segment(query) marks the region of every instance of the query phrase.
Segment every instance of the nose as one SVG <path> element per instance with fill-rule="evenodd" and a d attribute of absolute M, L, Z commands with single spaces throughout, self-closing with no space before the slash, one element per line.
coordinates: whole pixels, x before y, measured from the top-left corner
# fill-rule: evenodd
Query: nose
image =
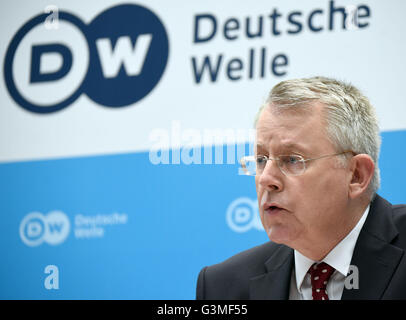
<path fill-rule="evenodd" d="M 283 187 L 283 177 L 284 175 L 279 168 L 277 164 L 276 160 L 268 160 L 262 173 L 259 177 L 259 179 L 258 183 L 264 188 L 270 191 L 278 191 L 278 192 L 282 191 Z"/>

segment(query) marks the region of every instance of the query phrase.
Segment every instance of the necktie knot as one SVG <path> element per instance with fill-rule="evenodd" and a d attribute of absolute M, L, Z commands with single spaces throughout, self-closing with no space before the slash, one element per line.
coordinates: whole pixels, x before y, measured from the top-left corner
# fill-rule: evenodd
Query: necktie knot
<path fill-rule="evenodd" d="M 326 289 L 328 281 L 333 273 L 334 273 L 335 269 L 329 265 L 323 262 L 317 264 L 313 264 L 309 269 L 308 273 L 310 274 L 311 278 L 312 288 L 312 292 L 313 300 L 328 300 L 328 297 Z"/>

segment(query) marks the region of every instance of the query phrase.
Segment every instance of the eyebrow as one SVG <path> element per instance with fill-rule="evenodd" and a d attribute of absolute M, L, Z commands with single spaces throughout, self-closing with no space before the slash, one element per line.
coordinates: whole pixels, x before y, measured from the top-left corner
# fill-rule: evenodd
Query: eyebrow
<path fill-rule="evenodd" d="M 305 152 L 308 150 L 303 146 L 299 144 L 293 142 L 289 142 L 289 143 L 284 144 L 280 146 L 280 149 L 294 149 Z M 257 143 L 256 146 L 256 150 L 267 151 L 267 149 L 263 144 L 259 143 Z"/>

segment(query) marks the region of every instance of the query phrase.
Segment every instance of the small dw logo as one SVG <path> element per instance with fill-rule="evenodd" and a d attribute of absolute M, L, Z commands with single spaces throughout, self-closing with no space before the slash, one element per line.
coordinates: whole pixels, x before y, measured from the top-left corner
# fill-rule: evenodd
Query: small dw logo
<path fill-rule="evenodd" d="M 137 102 L 149 94 L 159 81 L 166 67 L 169 51 L 168 37 L 162 22 L 150 9 L 134 4 L 127 4 L 112 7 L 104 11 L 87 24 L 73 14 L 62 11 L 44 13 L 36 16 L 24 24 L 13 37 L 7 49 L 4 64 L 4 77 L 8 91 L 17 104 L 27 110 L 37 113 L 51 113 L 62 109 L 70 105 L 83 93 L 96 103 L 108 107 L 123 107 Z"/>
<path fill-rule="evenodd" d="M 45 242 L 51 245 L 58 245 L 65 241 L 70 231 L 70 222 L 66 214 L 60 211 L 53 211 L 45 215 L 38 212 L 32 212 L 25 216 L 21 222 L 19 231 L 22 241 L 27 245 L 32 247 L 37 246 Z"/>
<path fill-rule="evenodd" d="M 241 197 L 233 201 L 228 207 L 226 214 L 226 221 L 228 225 L 233 231 L 241 233 L 249 231 L 251 229 L 264 230 L 259 216 L 258 205 L 256 200 L 252 200 L 245 197 Z"/>

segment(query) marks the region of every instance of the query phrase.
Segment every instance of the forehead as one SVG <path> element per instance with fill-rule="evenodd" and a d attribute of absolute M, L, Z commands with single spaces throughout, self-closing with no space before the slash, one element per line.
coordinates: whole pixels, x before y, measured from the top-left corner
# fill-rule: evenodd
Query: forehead
<path fill-rule="evenodd" d="M 320 103 L 313 103 L 310 105 L 301 107 L 281 109 L 271 105 L 266 106 L 260 115 L 257 123 L 256 132 L 257 148 L 265 149 L 271 152 L 278 151 L 272 149 L 281 149 L 301 152 L 305 153 L 316 152 L 320 149 L 330 148 L 331 144 L 327 137 L 326 130 L 326 122 L 324 114 L 324 105 Z"/>

